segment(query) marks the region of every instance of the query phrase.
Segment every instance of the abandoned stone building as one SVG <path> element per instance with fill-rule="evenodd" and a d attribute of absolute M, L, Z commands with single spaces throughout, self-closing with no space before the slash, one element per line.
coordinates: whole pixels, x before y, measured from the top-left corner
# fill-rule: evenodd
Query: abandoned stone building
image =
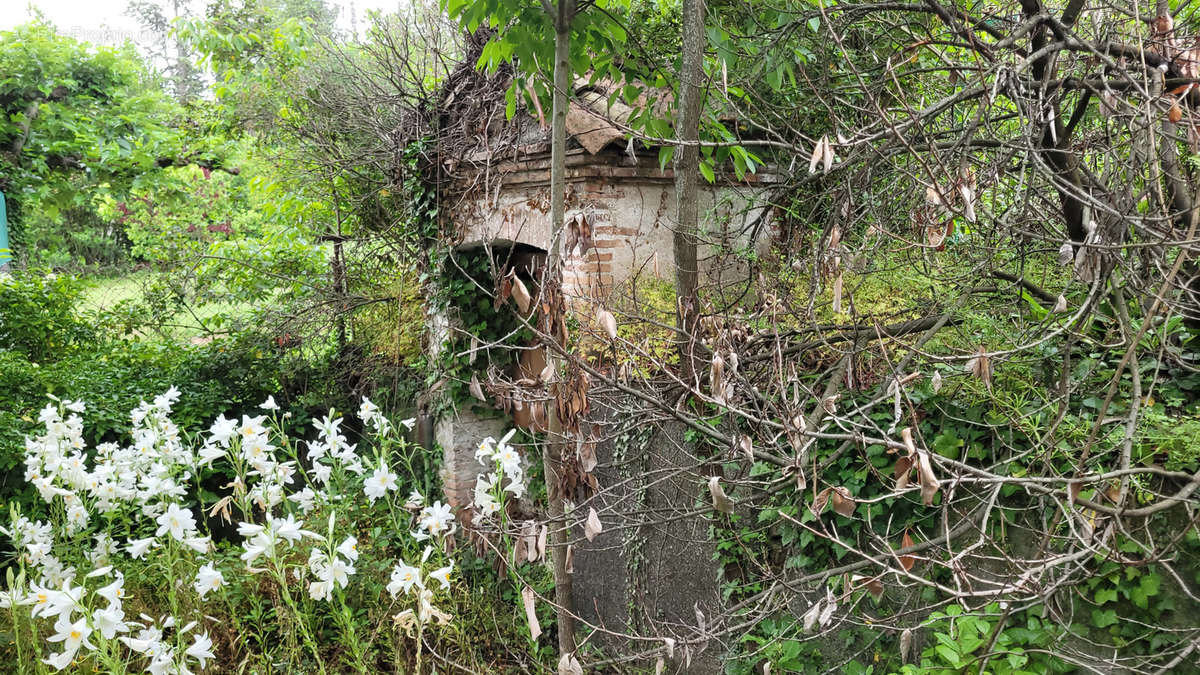
<path fill-rule="evenodd" d="M 622 514 L 651 508 L 688 508 L 701 478 L 687 473 L 696 463 L 683 439 L 683 428 L 670 423 L 642 424 L 632 401 L 593 393 L 589 416 L 596 436 L 593 476 L 606 487 L 595 506 L 612 529 L 591 542 L 579 541 L 574 552 L 576 611 L 588 622 L 618 632 L 680 621 L 695 623 L 697 612 L 717 601 L 717 578 L 704 519 L 686 518 L 667 528 L 642 528 Z M 660 167 L 658 150 L 629 141 L 627 130 L 631 107 L 611 100 L 604 86 L 579 81 L 567 120 L 567 219 L 574 231 L 561 243 L 564 265 L 563 291 L 570 311 L 585 317 L 612 305 L 646 279 L 672 280 L 672 224 L 675 211 L 674 176 L 670 166 Z M 502 97 L 479 92 L 498 91 L 494 81 L 479 73 L 463 73 L 445 99 L 471 95 L 470 110 L 444 119 L 456 150 L 441 157 L 447 179 L 440 190 L 443 231 L 453 231 L 457 252 L 485 248 L 500 279 L 506 267 L 521 268 L 531 284 L 550 244 L 550 135 L 546 122 L 526 113 L 506 120 Z M 714 184 L 701 183 L 702 283 L 713 284 L 747 276 L 746 260 L 766 246 L 772 225 L 766 197 L 774 178 L 762 171 L 739 180 L 720 175 Z M 490 400 L 470 410 L 465 406 L 435 422 L 435 437 L 444 453 L 443 476 L 447 499 L 457 507 L 469 505 L 480 466 L 475 459 L 476 446 L 485 436 L 499 437 L 513 425 L 537 428 L 538 419 L 518 403 L 515 409 Z M 523 350 L 517 367 L 536 377 L 543 363 L 534 349 Z M 436 319 L 434 331 L 455 331 L 454 308 Z M 429 343 L 441 345 L 444 334 Z"/>

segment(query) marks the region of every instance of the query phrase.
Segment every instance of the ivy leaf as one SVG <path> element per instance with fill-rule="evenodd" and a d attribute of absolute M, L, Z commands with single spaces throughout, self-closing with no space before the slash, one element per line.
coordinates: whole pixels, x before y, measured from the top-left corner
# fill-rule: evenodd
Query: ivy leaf
<path fill-rule="evenodd" d="M 1138 586 L 1130 590 L 1129 595 L 1130 600 L 1138 607 L 1142 609 L 1148 609 L 1149 603 L 1149 598 L 1158 594 L 1160 583 L 1158 575 L 1150 574 L 1142 577 Z"/>
<path fill-rule="evenodd" d="M 1094 596 L 1094 600 L 1099 606 L 1109 602 L 1117 601 L 1118 595 L 1116 588 L 1109 588 L 1107 589 L 1101 589 L 1097 590 Z"/>
<path fill-rule="evenodd" d="M 1115 610 L 1092 610 L 1092 621 L 1094 626 L 1098 628 L 1104 628 L 1118 623 L 1118 617 Z"/>
<path fill-rule="evenodd" d="M 940 455 L 952 459 L 958 459 L 961 453 L 961 448 L 964 442 L 958 436 L 955 431 L 952 429 L 943 432 L 934 438 L 933 449 Z"/>

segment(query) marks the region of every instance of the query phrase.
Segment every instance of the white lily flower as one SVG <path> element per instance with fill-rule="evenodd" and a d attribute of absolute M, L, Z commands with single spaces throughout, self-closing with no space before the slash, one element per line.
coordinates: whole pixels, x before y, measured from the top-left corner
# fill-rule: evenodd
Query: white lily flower
<path fill-rule="evenodd" d="M 200 597 L 203 600 L 208 592 L 217 590 L 223 586 L 225 581 L 222 573 L 218 570 L 216 570 L 213 563 L 209 562 L 198 570 L 193 586 Z"/>
<path fill-rule="evenodd" d="M 129 629 L 127 624 L 124 620 L 124 613 L 120 606 L 111 606 L 105 609 L 98 608 L 92 612 L 92 622 L 95 629 L 106 639 L 112 639 L 120 632 L 127 632 Z"/>
<path fill-rule="evenodd" d="M 381 466 L 364 483 L 363 491 L 372 504 L 379 498 L 385 496 L 388 490 L 398 490 L 397 476 L 385 467 Z"/>
<path fill-rule="evenodd" d="M 171 537 L 179 541 L 183 541 L 189 533 L 195 531 L 196 527 L 194 517 L 190 511 L 182 508 L 177 503 L 171 503 L 163 514 L 157 518 L 158 528 L 155 536 L 161 536 L 166 533 L 170 533 Z"/>
<path fill-rule="evenodd" d="M 131 540 L 127 540 L 127 544 L 126 549 L 132 558 L 139 559 L 143 557 L 147 550 L 156 544 L 156 537 L 147 537 L 141 539 Z"/>
<path fill-rule="evenodd" d="M 393 598 L 402 592 L 408 594 L 414 586 L 419 587 L 423 587 L 421 582 L 419 569 L 408 565 L 401 560 L 392 571 L 390 581 L 386 588 Z"/>
<path fill-rule="evenodd" d="M 214 654 L 211 650 L 213 644 L 207 632 L 196 635 L 193 639 L 193 643 L 184 651 L 185 655 L 192 657 L 198 661 L 200 669 L 204 669 L 208 660 L 215 658 Z"/>
<path fill-rule="evenodd" d="M 357 549 L 357 539 L 352 536 L 345 538 L 336 551 L 352 562 L 356 562 L 359 557 L 359 553 Z"/>
<path fill-rule="evenodd" d="M 83 617 L 72 623 L 66 614 L 60 615 L 54 627 L 57 632 L 46 639 L 51 642 L 62 642 L 63 650 L 60 654 L 54 655 L 44 661 L 60 671 L 72 662 L 81 645 L 93 651 L 96 647 L 87 640 L 93 629 L 88 625 L 87 617 Z"/>
<path fill-rule="evenodd" d="M 450 574 L 453 569 L 453 560 L 446 566 L 435 570 L 429 574 L 429 577 L 438 581 L 443 589 L 448 589 L 450 585 Z"/>

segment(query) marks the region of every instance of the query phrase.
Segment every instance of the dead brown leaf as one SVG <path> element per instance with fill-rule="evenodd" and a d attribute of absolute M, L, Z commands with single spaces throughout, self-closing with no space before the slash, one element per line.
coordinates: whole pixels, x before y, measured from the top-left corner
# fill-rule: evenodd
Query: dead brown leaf
<path fill-rule="evenodd" d="M 906 572 L 911 571 L 915 563 L 915 558 L 911 555 L 900 555 L 899 560 L 901 566 Z M 900 547 L 905 549 L 913 546 L 914 544 L 912 539 L 907 530 L 906 532 L 905 530 Z"/>
<path fill-rule="evenodd" d="M 832 502 L 834 511 L 845 517 L 850 517 L 854 514 L 856 507 L 856 503 L 847 488 L 839 486 L 832 489 Z"/>

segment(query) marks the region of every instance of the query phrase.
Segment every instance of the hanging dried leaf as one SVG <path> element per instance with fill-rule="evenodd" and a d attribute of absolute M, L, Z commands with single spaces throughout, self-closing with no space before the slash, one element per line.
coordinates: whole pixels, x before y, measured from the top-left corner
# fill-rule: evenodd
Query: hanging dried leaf
<path fill-rule="evenodd" d="M 597 535 L 603 532 L 602 524 L 594 507 L 589 507 L 589 512 L 584 527 L 584 533 L 589 542 L 594 540 Z"/>
<path fill-rule="evenodd" d="M 949 229 L 941 224 L 937 224 L 926 228 L 926 233 L 927 245 L 938 250 L 944 250 L 944 245 L 949 233 Z M 951 228 L 954 220 L 950 220 L 950 226 Z"/>
<path fill-rule="evenodd" d="M 968 184 L 960 184 L 960 190 L 963 200 L 963 209 L 965 217 L 971 222 L 976 222 L 976 216 L 974 206 L 974 191 Z"/>
<path fill-rule="evenodd" d="M 1069 265 L 1073 262 L 1075 255 L 1074 248 L 1069 240 L 1061 245 L 1058 251 L 1058 263 L 1063 266 Z"/>
<path fill-rule="evenodd" d="M 1119 505 L 1120 497 L 1120 489 L 1118 485 L 1112 484 L 1105 490 L 1103 494 L 1107 499 L 1110 502 L 1115 505 Z"/>
<path fill-rule="evenodd" d="M 531 429 L 539 433 L 547 431 L 547 417 L 545 404 L 539 401 L 530 404 L 530 409 L 532 421 Z"/>
<path fill-rule="evenodd" d="M 854 513 L 856 508 L 856 504 L 847 488 L 839 486 L 832 489 L 832 502 L 834 511 L 845 517 L 851 517 Z"/>
<path fill-rule="evenodd" d="M 813 627 L 817 625 L 821 612 L 822 601 L 818 600 L 805 613 L 802 618 L 802 628 L 805 633 L 810 632 Z"/>
<path fill-rule="evenodd" d="M 617 339 L 617 326 L 615 318 L 613 314 L 606 310 L 602 309 L 597 312 L 597 320 L 600 325 L 608 336 L 611 341 Z"/>
<path fill-rule="evenodd" d="M 825 627 L 829 624 L 832 617 L 837 608 L 837 602 L 831 592 L 827 592 L 827 596 L 824 603 L 824 607 L 821 612 L 818 620 L 821 627 Z"/>
<path fill-rule="evenodd" d="M 574 545 L 568 545 L 566 555 L 565 554 L 566 562 L 565 566 L 567 574 L 573 574 L 574 570 L 573 564 L 574 550 Z"/>
<path fill-rule="evenodd" d="M 966 364 L 967 371 L 978 379 L 982 380 L 990 393 L 991 387 L 992 364 L 985 348 L 981 346 L 977 351 L 976 356 L 969 360 Z"/>
<path fill-rule="evenodd" d="M 545 526 L 539 527 L 535 521 L 530 520 L 525 522 L 526 533 L 523 538 L 526 561 L 530 562 L 534 562 L 541 558 L 543 551 L 539 549 L 539 533 Z M 519 559 L 521 556 L 515 556 Z"/>
<path fill-rule="evenodd" d="M 512 278 L 512 297 L 515 301 L 521 314 L 527 315 L 531 306 L 532 299 L 528 290 L 521 279 L 514 275 Z"/>
<path fill-rule="evenodd" d="M 931 388 L 934 393 L 938 393 L 943 385 L 943 380 L 942 375 L 940 371 L 935 371 L 931 379 Z"/>
<path fill-rule="evenodd" d="M 911 469 L 913 464 L 913 458 L 910 456 L 902 456 L 897 459 L 894 469 L 894 476 L 896 480 L 895 490 L 902 491 L 909 485 Z"/>
<path fill-rule="evenodd" d="M 564 257 L 570 258 L 578 245 L 579 239 L 579 231 L 577 218 L 571 218 L 566 224 L 564 251 Z"/>
<path fill-rule="evenodd" d="M 1080 481 L 1073 481 L 1068 484 L 1068 497 L 1069 503 L 1073 505 L 1077 500 L 1084 484 Z"/>
<path fill-rule="evenodd" d="M 915 563 L 915 558 L 911 555 L 900 555 L 899 561 L 903 569 L 907 572 L 911 570 Z M 901 548 L 908 548 L 914 545 L 912 539 L 907 531 L 904 532 L 901 544 Z"/>
<path fill-rule="evenodd" d="M 818 166 L 822 161 L 823 157 L 823 148 L 824 138 L 817 141 L 810 157 L 810 161 L 808 173 L 811 174 L 815 173 Z"/>
<path fill-rule="evenodd" d="M 815 515 L 820 516 L 826 507 L 834 488 L 828 487 L 819 492 L 814 499 L 811 508 L 814 514 Z"/>
<path fill-rule="evenodd" d="M 851 586 L 867 590 L 877 602 L 881 600 L 884 592 L 884 588 L 881 581 L 881 577 L 868 578 L 860 575 L 853 575 L 851 578 Z"/>
<path fill-rule="evenodd" d="M 511 297 L 512 291 L 512 281 L 515 276 L 515 272 L 511 271 L 503 277 L 500 282 L 493 305 L 493 309 L 497 309 L 505 303 Z"/>
<path fill-rule="evenodd" d="M 665 661 L 661 656 L 656 659 L 654 671 L 655 675 L 661 675 L 665 670 Z"/>
<path fill-rule="evenodd" d="M 558 665 L 558 675 L 583 675 L 583 670 L 580 663 L 574 655 L 570 653 L 564 653 L 560 658 Z"/>
<path fill-rule="evenodd" d="M 520 535 L 516 538 L 513 554 L 513 559 L 518 563 L 528 560 L 528 558 L 531 541 L 529 535 L 529 526 L 532 521 L 523 521 L 519 528 Z"/>
<path fill-rule="evenodd" d="M 837 410 L 836 405 L 837 401 L 840 396 L 839 393 L 822 398 L 821 404 L 824 411 L 830 415 L 837 415 Z"/>
<path fill-rule="evenodd" d="M 597 465 L 596 446 L 595 442 L 590 441 L 581 443 L 579 447 L 580 468 L 586 473 L 593 471 Z"/>
<path fill-rule="evenodd" d="M 719 477 L 713 475 L 708 482 L 708 487 L 713 503 L 713 507 L 716 511 L 727 514 L 732 512 L 734 505 L 731 499 L 727 496 L 719 482 Z"/>
<path fill-rule="evenodd" d="M 1057 299 L 1055 304 L 1052 310 L 1053 313 L 1062 313 L 1066 312 L 1068 308 L 1067 301 L 1064 295 L 1060 294 Z"/>
<path fill-rule="evenodd" d="M 714 353 L 710 366 L 710 382 L 712 398 L 719 404 L 723 405 L 726 403 L 724 374 L 725 362 L 719 353 Z"/>
<path fill-rule="evenodd" d="M 536 641 L 541 634 L 542 630 L 538 621 L 535 605 L 535 595 L 532 588 L 527 585 L 522 589 L 521 595 L 532 639 Z"/>
<path fill-rule="evenodd" d="M 667 637 L 663 638 L 666 651 L 668 659 L 674 659 L 676 640 L 673 638 Z"/>
<path fill-rule="evenodd" d="M 835 160 L 835 155 L 830 141 L 827 135 L 822 138 L 824 146 L 823 153 L 823 164 L 824 172 L 827 173 L 831 170 Z"/>
<path fill-rule="evenodd" d="M 1089 236 L 1088 243 L 1093 245 L 1081 247 L 1075 257 L 1074 266 L 1075 275 L 1082 281 L 1090 283 L 1097 277 L 1101 263 L 1101 257 L 1100 250 L 1095 246 L 1102 243 L 1101 238 L 1096 236 Z M 1089 221 L 1090 224 L 1094 225 L 1094 221 Z"/>
<path fill-rule="evenodd" d="M 913 635 L 912 629 L 906 629 L 901 632 L 899 643 L 899 656 L 902 664 L 907 664 L 909 656 L 911 651 Z"/>
<path fill-rule="evenodd" d="M 482 402 L 486 402 L 486 398 L 483 392 L 480 384 L 477 378 L 476 374 L 472 373 L 471 380 L 469 384 L 469 392 L 473 397 Z"/>
<path fill-rule="evenodd" d="M 554 368 L 551 364 L 547 364 L 541 371 L 539 375 L 539 381 L 546 384 L 553 382 L 556 378 L 556 372 Z"/>
<path fill-rule="evenodd" d="M 804 433 L 806 429 L 806 421 L 802 415 L 796 414 L 791 419 L 786 431 L 788 440 L 794 453 L 798 456 L 803 448 L 805 440 Z"/>
<path fill-rule="evenodd" d="M 835 313 L 841 313 L 842 309 L 843 287 L 843 273 L 839 270 L 838 274 L 833 283 L 833 294 L 831 306 L 831 311 Z"/>
<path fill-rule="evenodd" d="M 739 446 L 744 457 L 749 461 L 753 461 L 754 457 L 753 452 L 753 442 L 749 435 L 741 434 L 739 440 Z"/>
<path fill-rule="evenodd" d="M 580 218 L 579 246 L 581 255 L 585 254 L 594 247 L 594 228 L 593 219 L 590 214 L 584 213 Z"/>
<path fill-rule="evenodd" d="M 933 471 L 931 462 L 926 451 L 918 451 L 918 474 L 921 486 L 921 493 L 923 501 L 926 506 L 932 505 L 933 499 L 940 487 L 940 483 Z"/>
<path fill-rule="evenodd" d="M 926 189 L 926 203 L 932 206 L 940 206 L 943 202 L 940 191 L 933 186 L 928 186 Z"/>
<path fill-rule="evenodd" d="M 933 470 L 931 462 L 926 451 L 917 449 L 913 440 L 911 428 L 906 427 L 901 432 L 903 442 L 908 450 L 909 466 L 916 465 L 923 503 L 927 506 L 932 505 L 933 498 L 940 487 L 940 483 Z M 902 481 L 897 480 L 897 489 L 901 488 Z M 903 485 L 907 485 L 907 479 L 903 481 Z M 901 462 L 897 462 L 897 471 Z M 907 478 L 907 469 L 904 474 Z"/>

